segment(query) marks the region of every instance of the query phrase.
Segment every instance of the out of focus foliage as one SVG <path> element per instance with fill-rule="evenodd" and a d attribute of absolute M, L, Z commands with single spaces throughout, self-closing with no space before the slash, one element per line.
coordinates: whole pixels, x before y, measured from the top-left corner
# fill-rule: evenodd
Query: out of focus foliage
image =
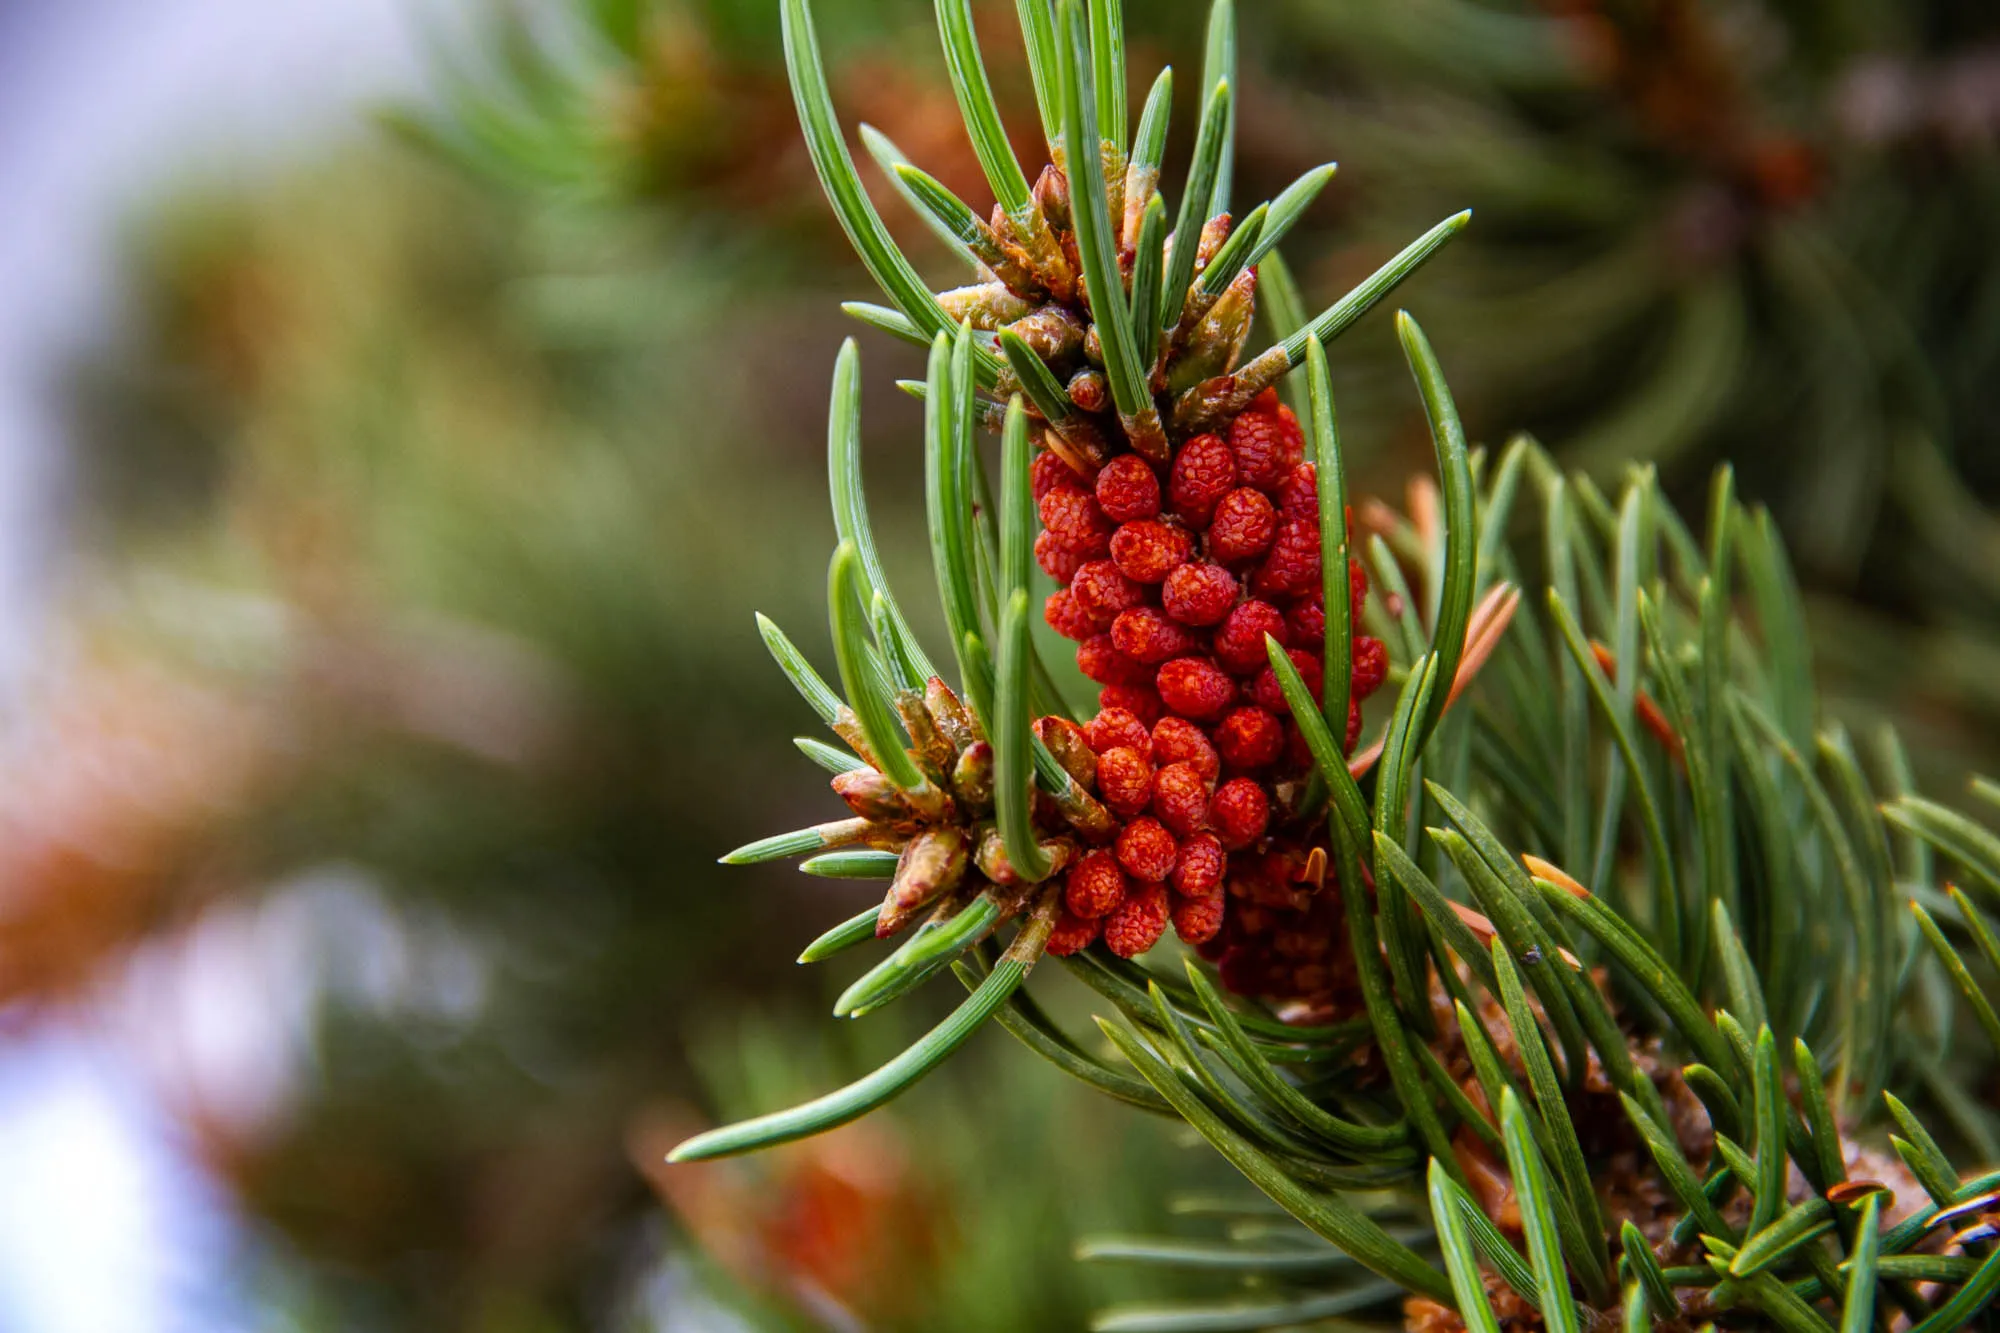
<path fill-rule="evenodd" d="M 2000 221 L 2000 10 L 1958 0 L 1854 0 L 1806 5 L 1740 0 L 1555 0 L 1518 4 L 1319 5 L 1296 0 L 1261 25 L 1267 84 L 1247 92 L 1245 170 L 1284 175 L 1329 153 L 1342 157 L 1346 210 L 1323 239 L 1327 291 L 1354 266 L 1340 242 L 1386 247 L 1442 208 L 1472 202 L 1476 221 L 1425 296 L 1474 427 L 1533 429 L 1567 462 L 1610 478 L 1630 462 L 1656 462 L 1669 493 L 1691 502 L 1713 463 L 1732 460 L 1746 492 L 1773 507 L 1820 603 L 1815 627 L 1831 694 L 1845 710 L 1893 709 L 1942 771 L 1991 750 L 2000 713 L 1992 675 L 2000 570 L 2000 416 L 1986 387 L 2000 372 L 2000 274 L 1988 243 Z"/>

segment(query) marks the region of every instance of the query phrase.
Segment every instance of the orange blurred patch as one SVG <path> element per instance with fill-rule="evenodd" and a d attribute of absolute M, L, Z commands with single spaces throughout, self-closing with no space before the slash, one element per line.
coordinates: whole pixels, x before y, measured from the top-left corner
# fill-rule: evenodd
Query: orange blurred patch
<path fill-rule="evenodd" d="M 915 1309 L 917 1288 L 906 1275 L 932 1267 L 950 1239 L 949 1215 L 910 1166 L 897 1140 L 880 1121 L 868 1120 L 749 1158 L 667 1165 L 666 1152 L 701 1126 L 684 1108 L 657 1105 L 636 1117 L 627 1134 L 628 1154 L 636 1168 L 683 1221 L 700 1246 L 744 1285 L 789 1299 L 809 1309 L 832 1301 L 869 1323 Z"/>

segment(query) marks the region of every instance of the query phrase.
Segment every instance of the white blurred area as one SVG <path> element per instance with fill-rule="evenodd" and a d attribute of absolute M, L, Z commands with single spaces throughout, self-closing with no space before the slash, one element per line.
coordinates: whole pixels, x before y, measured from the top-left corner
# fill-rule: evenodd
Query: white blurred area
<path fill-rule="evenodd" d="M 0 0 L 0 730 L 16 743 L 37 730 L 31 710 L 36 646 L 45 641 L 52 556 L 61 547 L 64 484 L 60 372 L 69 359 L 118 318 L 118 248 L 134 213 L 178 182 L 219 183 L 259 173 L 324 141 L 371 132 L 360 116 L 369 105 L 420 92 L 427 25 L 455 11 L 448 0 Z M 384 1004 L 442 1009 L 477 1002 L 478 965 L 427 949 L 426 975 L 413 975 L 402 932 L 368 889 L 333 872 L 275 894 L 261 910 L 218 916 L 187 938 L 155 946 L 116 985 L 54 1018 L 0 1011 L 0 1327 L 10 1333 L 214 1333 L 274 1326 L 243 1283 L 240 1227 L 177 1134 L 174 1110 L 190 1099 L 248 1117 L 278 1113 L 304 1050 L 302 1029 L 314 986 L 326 985 Z M 345 956 L 351 965 L 335 973 L 314 960 Z"/>

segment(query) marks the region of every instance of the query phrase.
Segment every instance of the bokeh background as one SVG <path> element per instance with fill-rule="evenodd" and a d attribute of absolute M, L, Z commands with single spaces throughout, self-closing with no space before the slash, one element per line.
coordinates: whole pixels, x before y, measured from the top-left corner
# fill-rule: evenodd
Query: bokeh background
<path fill-rule="evenodd" d="M 714 865 L 718 851 L 825 811 L 823 783 L 788 742 L 810 719 L 762 655 L 749 613 L 767 611 L 824 661 L 824 399 L 845 298 L 870 296 L 797 147 L 772 0 L 8 0 L 0 14 L 0 1156 L 0 1330 L 75 1330 L 1064 1329 L 1132 1289 L 1128 1275 L 1068 1259 L 1080 1231 L 1163 1226 L 1167 1191 L 1214 1179 L 1210 1157 L 987 1037 L 883 1117 L 758 1161 L 667 1171 L 662 1151 L 688 1130 L 818 1090 L 892 1051 L 922 1014 L 835 1026 L 823 1013 L 852 968 L 810 974 L 790 963 L 805 938 L 857 909 L 867 889 Z M 1431 221 L 1471 205 L 1475 225 L 1403 293 L 1436 341 L 1476 439 L 1524 429 L 1606 481 L 1645 464 L 1697 512 L 1710 466 L 1728 457 L 1794 542 L 1830 704 L 1855 726 L 1896 720 L 1934 788 L 2000 755 L 2000 15 L 1976 0 L 1245 0 L 1239 195 L 1255 200 L 1326 159 L 1342 173 L 1287 247 L 1308 295 L 1325 302 Z M 970 198 L 983 197 L 920 0 L 818 0 L 837 100 Z M 1364 485 L 1393 500 L 1429 446 L 1382 320 L 1335 347 L 1335 384 Z M 865 334 L 869 481 L 898 585 L 925 587 L 912 406 L 889 386 L 912 355 Z M 1198 5 L 1131 3 L 1135 70 L 1197 67 Z M 1023 159 L 1040 160 L 1007 3 L 978 12 Z M 885 194 L 882 207 L 915 252 L 929 242 Z"/>

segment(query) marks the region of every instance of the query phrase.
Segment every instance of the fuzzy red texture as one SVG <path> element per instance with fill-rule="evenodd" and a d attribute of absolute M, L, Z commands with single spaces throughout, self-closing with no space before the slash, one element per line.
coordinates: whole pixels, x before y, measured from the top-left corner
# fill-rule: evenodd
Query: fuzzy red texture
<path fill-rule="evenodd" d="M 1147 594 L 1144 586 L 1129 578 L 1111 560 L 1094 560 L 1081 565 L 1068 585 L 1071 595 L 1085 612 L 1108 623 L 1121 612 L 1144 603 Z"/>
<path fill-rule="evenodd" d="M 1262 398 L 1233 422 L 1229 432 L 1228 441 L 1240 483 L 1266 490 L 1273 490 L 1301 460 L 1303 453 L 1303 434 L 1289 409 L 1277 404 L 1274 395 L 1268 402 Z"/>
<path fill-rule="evenodd" d="M 1128 819 L 1139 814 L 1151 801 L 1154 771 L 1151 762 L 1138 750 L 1119 746 L 1107 751 L 1099 757 L 1097 780 L 1100 795 L 1104 803 L 1112 812 Z"/>
<path fill-rule="evenodd" d="M 1276 639 L 1313 693 L 1320 694 L 1324 635 L 1317 484 L 1297 421 L 1268 392 L 1224 431 L 1183 442 L 1164 470 L 1129 452 L 1111 457 L 1084 486 L 1062 461 L 1038 462 L 1033 478 L 1046 530 L 1037 539 L 1037 561 L 1068 576 L 1044 609 L 1051 626 L 1079 642 L 1078 665 L 1100 685 L 1099 712 L 1082 730 L 1098 761 L 1096 794 L 1119 823 L 1116 831 L 1068 872 L 1066 903 L 1049 951 L 1069 953 L 1100 938 L 1122 957 L 1144 952 L 1171 922 L 1183 940 L 1222 963 L 1225 983 L 1248 994 L 1326 1002 L 1343 974 L 1328 945 L 1342 937 L 1337 883 L 1301 880 L 1313 831 L 1288 827 L 1275 793 L 1310 773 L 1313 761 L 1268 664 L 1266 635 Z M 1354 636 L 1346 748 L 1359 739 L 1362 700 L 1381 685 L 1388 658 L 1378 640 Z M 1357 624 L 1369 587 L 1362 565 L 1349 560 L 1349 602 Z"/>
<path fill-rule="evenodd" d="M 1121 613 L 1110 628 L 1112 642 L 1118 650 L 1140 662 L 1156 666 L 1172 658 L 1189 653 L 1199 647 L 1199 640 L 1186 629 L 1169 619 L 1162 610 L 1150 606 L 1141 606 Z"/>
<path fill-rule="evenodd" d="M 1063 485 L 1077 486 L 1081 484 L 1081 479 L 1061 456 L 1051 451 L 1045 451 L 1036 455 L 1031 464 L 1031 495 L 1038 505 L 1049 492 Z"/>
<path fill-rule="evenodd" d="M 1303 457 L 1305 440 L 1302 426 L 1292 409 L 1282 403 L 1274 387 L 1264 391 L 1255 402 L 1252 410 L 1275 414 L 1283 438 L 1285 455 L 1294 467 Z"/>
<path fill-rule="evenodd" d="M 1365 698 L 1373 694 L 1387 678 L 1388 664 L 1386 646 L 1378 639 L 1366 636 L 1357 636 L 1354 641 L 1352 655 L 1352 694 L 1355 699 Z"/>
<path fill-rule="evenodd" d="M 1268 824 L 1270 809 L 1269 798 L 1261 786 L 1248 777 L 1236 777 L 1222 784 L 1216 791 L 1210 803 L 1210 820 L 1224 847 L 1232 851 L 1244 849 L 1263 836 Z"/>
<path fill-rule="evenodd" d="M 1098 697 L 1100 709 L 1118 709 L 1131 712 L 1149 726 L 1160 720 L 1165 711 L 1164 704 L 1157 691 L 1150 685 L 1111 685 L 1100 690 Z"/>
<path fill-rule="evenodd" d="M 1191 561 L 1176 568 L 1165 579 L 1161 592 L 1162 605 L 1167 614 L 1180 624 L 1192 627 L 1205 627 L 1221 622 L 1235 602 L 1239 591 L 1237 579 L 1219 564 Z"/>
<path fill-rule="evenodd" d="M 1042 524 L 1065 548 L 1087 557 L 1101 554 L 1107 549 L 1112 526 L 1093 496 L 1078 485 L 1072 483 L 1052 487 L 1037 504 Z"/>
<path fill-rule="evenodd" d="M 1167 891 L 1161 883 L 1141 883 L 1130 890 L 1124 901 L 1104 922 L 1104 940 L 1113 953 L 1124 958 L 1132 958 L 1147 951 L 1158 941 L 1168 925 L 1170 910 Z"/>
<path fill-rule="evenodd" d="M 1230 446 L 1220 437 L 1210 433 L 1187 441 L 1175 455 L 1170 472 L 1168 493 L 1175 512 L 1193 525 L 1205 527 L 1217 503 L 1236 483 L 1236 466 Z"/>
<path fill-rule="evenodd" d="M 1193 552 L 1193 543 L 1186 530 L 1149 519 L 1125 523 L 1114 532 L 1110 541 L 1111 558 L 1122 573 L 1140 584 L 1159 584 L 1175 570 L 1188 562 Z"/>
<path fill-rule="evenodd" d="M 1234 564 L 1254 559 L 1262 555 L 1270 548 L 1278 527 L 1277 511 L 1265 493 L 1248 487 L 1239 487 L 1222 497 L 1216 506 L 1212 520 L 1207 530 L 1208 553 L 1212 559 L 1227 564 Z"/>
<path fill-rule="evenodd" d="M 1285 751 L 1285 731 L 1277 717 L 1261 707 L 1238 707 L 1226 715 L 1216 727 L 1216 744 L 1223 761 L 1233 770 L 1244 771 L 1263 769 L 1276 762 Z"/>
<path fill-rule="evenodd" d="M 1299 896 L 1292 888 L 1266 880 L 1232 879 L 1223 931 L 1202 948 L 1203 955 L 1218 959 L 1223 985 L 1239 994 L 1329 1004 L 1355 1004 L 1356 979 L 1338 892 Z"/>
<path fill-rule="evenodd" d="M 1302 594 L 1320 586 L 1320 536 L 1317 521 L 1312 519 L 1290 519 L 1278 523 L 1266 557 L 1250 581 L 1256 595 L 1270 597 Z"/>
<path fill-rule="evenodd" d="M 1206 945 L 1219 935 L 1225 922 L 1227 907 L 1226 896 L 1219 887 L 1195 896 L 1178 896 L 1173 906 L 1171 919 L 1176 933 L 1184 942 L 1192 946 Z"/>
<path fill-rule="evenodd" d="M 1071 915 L 1082 918 L 1100 918 L 1111 912 L 1122 902 L 1127 890 L 1127 882 L 1118 860 L 1104 850 L 1093 850 L 1077 861 L 1068 871 L 1065 882 L 1064 906 Z"/>
<path fill-rule="evenodd" d="M 1294 643 L 1315 644 L 1322 642 L 1325 630 L 1325 609 L 1320 583 L 1316 580 L 1286 611 L 1286 619 Z M 1349 559 L 1350 626 L 1358 625 L 1364 609 L 1369 586 L 1366 574 L 1358 560 Z M 1364 635 L 1356 635 L 1355 644 L 1380 642 Z"/>
<path fill-rule="evenodd" d="M 1058 540 L 1053 533 L 1044 530 L 1038 534 L 1034 544 L 1034 554 L 1037 565 L 1052 578 L 1063 584 L 1069 583 L 1086 562 L 1086 558 L 1071 551 Z"/>
<path fill-rule="evenodd" d="M 1325 614 L 1323 602 L 1317 598 L 1294 603 L 1284 614 L 1290 641 L 1305 645 L 1323 645 L 1325 630 Z"/>
<path fill-rule="evenodd" d="M 1136 685 L 1145 681 L 1152 668 L 1119 651 L 1108 633 L 1099 633 L 1079 643 L 1076 656 L 1078 669 L 1089 679 L 1103 685 Z"/>
<path fill-rule="evenodd" d="M 1104 708 L 1084 728 L 1086 742 L 1094 753 L 1101 755 L 1109 750 L 1122 747 L 1132 749 L 1150 760 L 1153 756 L 1153 739 L 1146 725 L 1137 714 L 1122 708 Z"/>
<path fill-rule="evenodd" d="M 1160 767 L 1155 774 L 1152 809 L 1160 821 L 1175 834 L 1185 837 L 1198 831 L 1208 819 L 1209 783 L 1192 763 L 1182 761 Z"/>
<path fill-rule="evenodd" d="M 1105 515 L 1114 522 L 1122 524 L 1152 518 L 1160 512 L 1161 492 L 1159 480 L 1149 465 L 1136 454 L 1125 454 L 1112 459 L 1099 472 L 1095 485 L 1095 495 Z"/>
<path fill-rule="evenodd" d="M 1058 957 L 1070 956 L 1086 948 L 1097 939 L 1103 925 L 1102 919 L 1078 917 L 1066 911 L 1060 917 L 1046 945 L 1046 953 Z"/>
<path fill-rule="evenodd" d="M 1116 859 L 1123 870 L 1139 881 L 1162 882 L 1174 871 L 1179 849 L 1177 840 L 1159 820 L 1150 816 L 1133 820 L 1120 832 L 1116 844 Z"/>
<path fill-rule="evenodd" d="M 1080 642 L 1106 629 L 1106 625 L 1083 608 L 1067 589 L 1058 589 L 1045 600 L 1044 619 L 1049 626 L 1065 638 Z"/>
<path fill-rule="evenodd" d="M 1273 669 L 1267 664 L 1250 685 L 1249 696 L 1261 707 L 1279 716 L 1290 717 L 1291 710 Z M 1323 664 L 1320 657 L 1305 649 L 1289 648 L 1285 653 L 1299 673 L 1310 694 L 1316 698 L 1321 697 L 1323 680 Z"/>
<path fill-rule="evenodd" d="M 1288 769 L 1303 771 L 1311 767 L 1314 761 L 1310 748 L 1295 719 L 1287 718 L 1282 723 L 1285 744 L 1284 763 Z M 1351 750 L 1351 744 L 1345 748 Z"/>
<path fill-rule="evenodd" d="M 1220 770 L 1219 756 L 1207 733 L 1194 723 L 1183 717 L 1168 716 L 1159 719 L 1151 731 L 1154 760 L 1163 767 L 1177 763 L 1187 762 L 1205 783 L 1211 785 L 1217 780 Z"/>
<path fill-rule="evenodd" d="M 1202 658 L 1188 657 L 1171 661 L 1159 668 L 1155 683 L 1163 702 L 1170 711 L 1189 719 L 1206 720 L 1220 714 L 1236 697 L 1235 683 L 1212 662 Z"/>
<path fill-rule="evenodd" d="M 1177 892 L 1190 897 L 1202 897 L 1221 888 L 1228 859 L 1220 840 L 1213 833 L 1203 832 L 1190 836 L 1182 842 L 1172 881 Z"/>
<path fill-rule="evenodd" d="M 1282 520 L 1308 520 L 1317 525 L 1319 518 L 1316 472 L 1313 463 L 1303 463 L 1292 469 L 1278 487 L 1278 513 Z"/>
<path fill-rule="evenodd" d="M 1230 672 L 1241 675 L 1251 675 L 1269 667 L 1265 636 L 1275 637 L 1282 646 L 1287 642 L 1288 628 L 1284 615 L 1274 606 L 1259 599 L 1240 602 L 1229 614 L 1214 637 L 1213 646 L 1217 661 Z"/>

